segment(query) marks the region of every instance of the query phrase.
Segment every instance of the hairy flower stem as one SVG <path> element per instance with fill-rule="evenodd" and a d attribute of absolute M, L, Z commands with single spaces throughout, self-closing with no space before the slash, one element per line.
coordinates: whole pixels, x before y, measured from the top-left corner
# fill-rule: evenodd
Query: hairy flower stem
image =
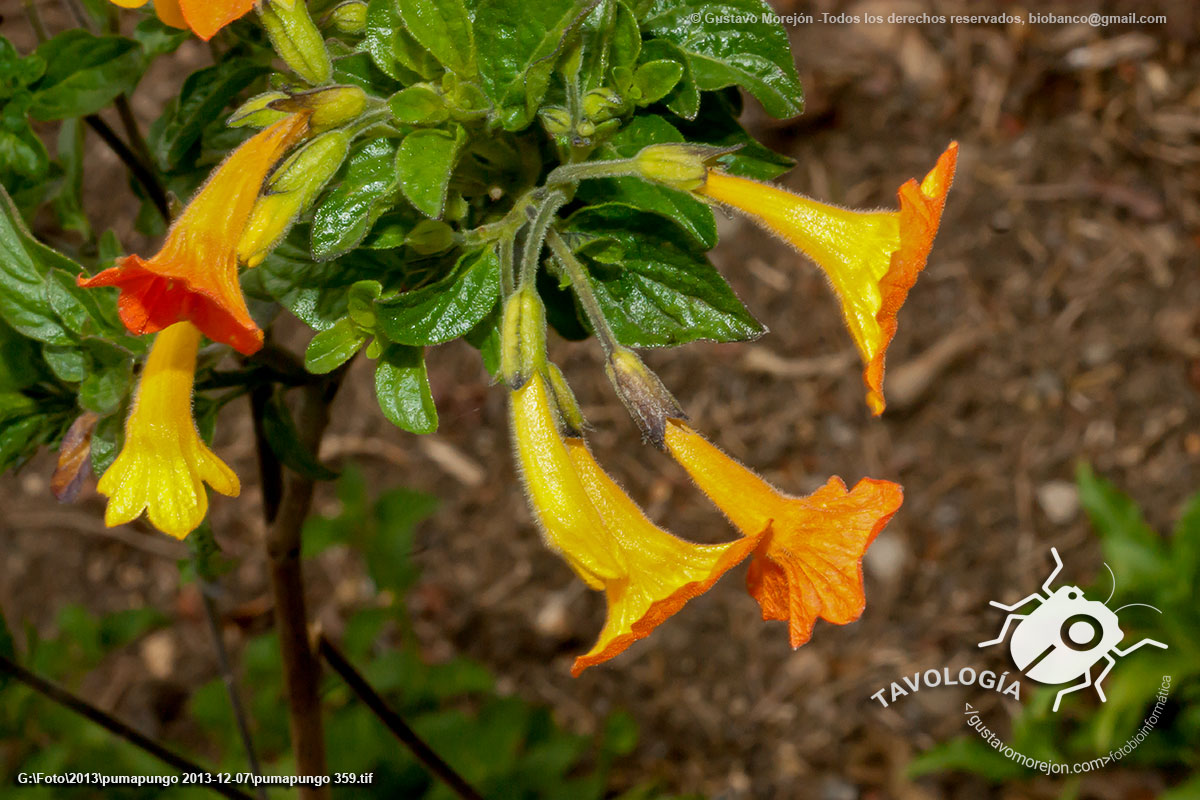
<path fill-rule="evenodd" d="M 44 679 L 4 656 L 0 654 L 0 673 L 6 674 L 46 698 L 84 717 L 181 772 L 209 776 L 200 785 L 232 800 L 253 800 L 252 796 L 220 781 L 218 777 L 200 765 L 172 751 L 159 742 L 143 734 L 119 719 L 54 683 Z"/>
<path fill-rule="evenodd" d="M 262 406 L 252 398 L 260 466 L 263 471 L 264 514 L 269 526 L 266 544 L 277 631 L 279 635 L 289 715 L 289 724 L 297 773 L 301 775 L 326 775 L 327 771 L 319 693 L 320 667 L 309 636 L 300 552 L 302 527 L 311 507 L 315 481 L 298 473 L 288 472 L 285 477 L 262 432 Z M 322 436 L 329 422 L 329 408 L 345 370 L 341 369 L 302 388 L 296 419 L 302 446 L 317 454 Z M 328 800 L 328 786 L 300 786 L 299 797 L 303 800 Z"/>
<path fill-rule="evenodd" d="M 423 740 L 386 702 L 370 685 L 356 668 L 322 635 L 318 640 L 318 650 L 327 665 L 339 675 L 364 704 L 413 755 L 430 772 L 445 783 L 456 795 L 464 800 L 483 800 L 482 796 L 472 787 Z"/>
<path fill-rule="evenodd" d="M 547 233 L 558 209 L 567 202 L 567 196 L 558 190 L 549 194 L 539 208 L 530 207 L 526 210 L 531 219 L 524 242 L 519 286 L 531 284 L 535 279 L 541 254 Z"/>
<path fill-rule="evenodd" d="M 622 177 L 637 174 L 634 159 L 614 159 L 562 165 L 554 169 L 547 177 L 546 182 L 548 186 L 575 183 L 579 181 L 588 179 Z"/>
<path fill-rule="evenodd" d="M 563 266 L 599 342 L 606 355 L 610 356 L 619 345 L 599 305 L 584 268 L 566 243 L 556 231 L 551 228 L 546 237 L 546 241 L 559 263 Z"/>

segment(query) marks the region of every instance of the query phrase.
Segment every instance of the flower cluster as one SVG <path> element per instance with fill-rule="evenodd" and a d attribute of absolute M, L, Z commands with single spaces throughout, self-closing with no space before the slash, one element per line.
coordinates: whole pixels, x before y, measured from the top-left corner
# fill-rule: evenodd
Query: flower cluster
<path fill-rule="evenodd" d="M 397 185 L 445 241 L 473 237 L 495 254 L 503 301 L 498 370 L 510 393 L 510 420 L 521 477 L 545 540 L 590 587 L 605 594 L 608 616 L 593 649 L 575 659 L 573 674 L 610 659 L 650 632 L 735 566 L 748 560 L 747 587 L 767 620 L 786 621 L 793 648 L 809 641 L 817 618 L 844 625 L 860 617 L 865 605 L 861 564 L 865 551 L 902 504 L 902 488 L 891 482 L 864 478 L 850 489 L 836 476 L 809 496 L 795 496 L 776 488 L 694 430 L 674 397 L 610 329 L 585 272 L 555 215 L 573 196 L 581 179 L 622 177 L 662 184 L 702 201 L 739 210 L 813 260 L 829 279 L 864 365 L 868 407 L 882 413 L 885 353 L 896 331 L 898 313 L 929 255 L 956 167 L 957 144 L 951 144 L 925 178 L 901 185 L 896 211 L 855 211 L 832 206 L 727 172 L 718 163 L 731 149 L 689 144 L 650 144 L 630 159 L 568 161 L 518 197 L 504 217 L 456 234 L 441 219 L 464 213 L 462 196 L 451 209 L 446 193 L 460 143 L 434 130 L 417 131 L 394 156 L 397 175 L 430 152 L 449 158 L 445 180 L 431 189 L 414 179 Z M 150 259 L 130 254 L 94 276 L 79 275 L 80 287 L 117 287 L 119 319 L 134 335 L 156 335 L 125 425 L 124 446 L 97 486 L 108 497 L 107 524 L 126 524 L 144 514 L 164 533 L 183 538 L 202 522 L 208 502 L 205 484 L 224 495 L 238 495 L 239 479 L 201 440 L 190 409 L 202 336 L 249 356 L 263 347 L 264 337 L 241 292 L 240 271 L 259 266 L 339 171 L 356 136 L 390 114 L 407 125 L 447 119 L 441 96 L 425 85 L 408 88 L 386 104 L 357 86 L 332 86 L 332 59 L 303 2 L 258 0 L 258 14 L 276 52 L 310 89 L 266 92 L 243 106 L 229 122 L 261 128 L 221 164 L 169 228 L 162 249 Z M 546 356 L 546 313 L 535 282 L 546 245 L 578 299 L 607 357 L 606 374 L 647 440 L 679 464 L 739 534 L 727 543 L 701 545 L 681 539 L 654 523 L 597 462 L 584 439 L 584 418 L 561 371 Z M 161 20 L 208 38 L 255 6 L 252 0 L 154 0 Z M 351 303 L 351 342 L 360 345 L 376 314 Z M 470 94 L 458 86 L 453 105 L 463 122 L 474 119 Z M 418 224 L 404 240 L 421 252 Z M 520 233 L 521 274 L 514 271 L 514 248 Z M 112 0 L 123 7 L 141 7 L 147 0 Z M 548 113 L 550 133 L 567 123 Z M 382 283 L 375 281 L 373 296 L 359 305 L 381 299 Z M 384 330 L 399 345 L 408 331 Z M 475 64 L 453 62 L 469 77 Z"/>
<path fill-rule="evenodd" d="M 504 331 L 516 452 L 528 495 L 547 542 L 591 588 L 606 592 L 607 620 L 592 650 L 575 660 L 573 674 L 614 656 L 651 631 L 736 564 L 749 557 L 746 585 L 766 620 L 787 621 L 793 648 L 808 642 L 817 618 L 844 625 L 857 619 L 866 607 L 861 564 L 865 551 L 902 504 L 902 487 L 884 480 L 862 479 L 850 491 L 836 475 L 812 495 L 801 497 L 784 493 L 727 455 L 692 428 L 674 398 L 632 352 L 604 338 L 602 318 L 590 319 L 608 350 L 608 374 L 617 393 L 648 440 L 673 457 L 742 536 L 721 546 L 688 543 L 657 527 L 595 461 L 582 437 L 582 418 L 561 374 L 545 357 L 541 304 L 532 291 L 519 289 L 509 300 Z M 812 258 L 825 271 L 841 301 L 848 326 L 866 365 L 867 402 L 876 415 L 884 409 L 882 386 L 884 353 L 896 330 L 896 314 L 928 257 L 956 166 L 957 144 L 951 144 L 925 180 L 902 185 L 898 212 L 850 212 L 703 165 L 705 154 L 692 147 L 650 146 L 632 160 L 636 174 L 719 202 L 744 212 Z M 571 255 L 555 251 L 561 261 Z"/>

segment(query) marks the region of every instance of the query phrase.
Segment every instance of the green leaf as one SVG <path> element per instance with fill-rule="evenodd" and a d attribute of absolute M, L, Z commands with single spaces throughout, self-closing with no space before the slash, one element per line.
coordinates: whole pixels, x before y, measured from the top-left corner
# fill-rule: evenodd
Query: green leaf
<path fill-rule="evenodd" d="M 439 425 L 425 364 L 423 348 L 394 344 L 388 344 L 383 350 L 377 365 L 375 376 L 376 395 L 380 408 L 388 420 L 402 429 L 419 434 L 433 433 Z"/>
<path fill-rule="evenodd" d="M 136 26 L 133 33 L 133 37 L 139 44 L 148 60 L 163 55 L 175 52 L 179 47 L 191 37 L 191 31 L 184 29 L 169 27 L 154 17 L 145 17 Z"/>
<path fill-rule="evenodd" d="M 1146 523 L 1136 503 L 1110 483 L 1097 475 L 1086 463 L 1081 462 L 1076 469 L 1076 481 L 1079 489 L 1080 501 L 1102 543 L 1106 561 L 1119 568 L 1120 579 L 1117 583 L 1117 597 L 1130 597 L 1174 583 L 1175 577 L 1171 562 L 1161 538 Z"/>
<path fill-rule="evenodd" d="M 433 129 L 424 129 L 413 131 L 406 136 L 396 154 L 395 175 L 401 190 L 416 209 L 430 218 L 439 219 L 443 212 L 447 191 L 454 167 L 466 138 L 465 130 L 459 126 L 454 126 L 454 133 Z"/>
<path fill-rule="evenodd" d="M 962 770 L 976 773 L 994 782 L 1007 782 L 1019 777 L 1024 773 L 1022 767 L 998 753 L 977 737 L 957 737 L 917 755 L 910 762 L 907 769 L 909 777 L 914 778 L 936 772 L 951 770 Z"/>
<path fill-rule="evenodd" d="M 620 343 L 630 346 L 671 346 L 702 339 L 726 342 L 754 339 L 766 331 L 744 306 L 694 242 L 670 228 L 664 228 L 656 215 L 639 213 L 616 203 L 582 209 L 567 221 L 567 230 L 577 235 L 574 247 L 589 263 L 589 277 L 601 308 Z"/>
<path fill-rule="evenodd" d="M 69 330 L 82 336 L 101 334 L 123 336 L 125 331 L 115 313 L 117 291 L 111 288 L 85 289 L 77 286 L 75 273 L 70 273 L 61 268 L 54 268 L 48 271 L 46 293 L 51 307 Z"/>
<path fill-rule="evenodd" d="M 424 50 L 404 27 L 400 15 L 397 0 L 368 0 L 367 25 L 362 44 L 364 49 L 378 68 L 389 77 L 405 85 L 433 77 L 436 73 L 436 63 L 431 54 Z"/>
<path fill-rule="evenodd" d="M 499 258 L 494 247 L 462 256 L 450 274 L 437 283 L 376 302 L 379 330 L 391 341 L 401 344 L 417 346 L 440 344 L 461 337 L 483 320 L 499 301 Z"/>
<path fill-rule="evenodd" d="M 568 29 L 581 22 L 584 5 L 573 0 L 542 0 L 533 4 L 522 0 L 482 0 L 475 15 L 475 23 L 479 68 L 484 90 L 500 112 L 502 125 L 507 130 L 520 130 L 529 124 L 548 87 L 557 54 L 563 46 Z"/>
<path fill-rule="evenodd" d="M 803 111 L 802 92 L 786 33 L 775 21 L 773 9 L 763 0 L 653 0 L 642 16 L 642 26 L 647 33 L 675 43 L 687 54 L 696 83 L 701 90 L 714 90 L 734 85 L 742 86 L 757 98 L 768 113 L 778 118 L 792 117 Z"/>
<path fill-rule="evenodd" d="M 68 345 L 74 340 L 58 319 L 47 297 L 46 276 L 52 266 L 59 266 L 77 272 L 82 270 L 68 259 L 38 243 L 27 230 L 15 206 L 5 190 L 0 185 L 0 316 L 13 328 L 26 336 L 51 345 Z"/>
<path fill-rule="evenodd" d="M 367 142 L 350 156 L 344 178 L 316 209 L 311 227 L 311 249 L 313 258 L 322 261 L 333 259 L 353 249 L 366 235 L 374 223 L 391 203 L 396 184 L 396 142 L 388 138 L 377 138 Z"/>
<path fill-rule="evenodd" d="M 100 419 L 93 431 L 91 445 L 91 454 L 92 470 L 95 475 L 100 476 L 104 473 L 116 458 L 123 440 L 123 429 L 124 419 L 122 414 L 113 414 Z"/>
<path fill-rule="evenodd" d="M 88 371 L 80 386 L 79 403 L 82 408 L 104 416 L 116 411 L 127 396 L 132 385 L 133 369 L 133 356 L 123 348 L 98 337 L 89 337 L 84 342 L 89 364 Z"/>
<path fill-rule="evenodd" d="M 72 29 L 59 34 L 38 47 L 37 54 L 47 65 L 46 72 L 34 87 L 34 98 L 30 113 L 37 119 L 52 120 L 91 114 L 105 107 L 118 95 L 132 91 L 145 66 L 142 50 L 135 40 L 117 36 L 97 36 L 80 29 Z"/>
<path fill-rule="evenodd" d="M 706 251 L 717 244 L 717 228 L 711 208 L 688 193 L 672 189 L 633 177 L 583 181 L 578 190 L 578 198 L 593 204 L 616 202 L 667 217 L 686 231 Z M 685 141 L 684 136 L 662 117 L 654 115 L 643 115 L 636 118 L 598 151 L 598 158 L 627 158 L 635 156 L 645 145 Z"/>
<path fill-rule="evenodd" d="M 301 475 L 313 480 L 330 480 L 337 477 L 337 473 L 324 466 L 303 443 L 281 392 L 276 392 L 265 405 L 262 423 L 265 437 L 272 450 L 281 463 Z"/>
<path fill-rule="evenodd" d="M 0 318 L 0 393 L 12 393 L 28 387 L 42 379 L 48 377 L 43 368 L 38 346 L 34 341 L 19 334 Z"/>
<path fill-rule="evenodd" d="M 328 329 L 318 332 L 310 342 L 306 350 L 304 359 L 305 367 L 310 373 L 319 374 L 329 373 L 351 359 L 359 350 L 369 337 L 361 332 L 351 319 L 345 317 Z"/>
<path fill-rule="evenodd" d="M 389 99 L 388 103 L 393 115 L 398 121 L 414 125 L 436 125 L 448 119 L 449 113 L 442 96 L 432 88 L 426 85 L 415 85 L 398 92 Z"/>
<path fill-rule="evenodd" d="M 688 141 L 725 147 L 738 146 L 739 150 L 719 158 L 722 168 L 732 174 L 759 180 L 772 180 L 790 169 L 796 162 L 788 157 L 771 151 L 749 135 L 737 120 L 737 114 L 727 98 L 720 94 L 706 93 L 694 120 L 678 122 L 677 127 Z"/>
<path fill-rule="evenodd" d="M 669 92 L 663 101 L 667 108 L 677 115 L 688 120 L 695 120 L 701 105 L 700 91 L 693 75 L 687 54 L 675 44 L 664 39 L 656 39 L 645 42 L 641 52 L 642 59 L 648 62 L 668 60 L 679 64 L 682 69 L 681 77 L 678 82 Z"/>
<path fill-rule="evenodd" d="M 219 118 L 226 107 L 257 78 L 269 71 L 266 67 L 241 58 L 229 58 L 209 67 L 194 72 L 185 80 L 179 95 L 164 115 L 152 128 L 149 142 L 160 165 L 165 169 L 170 169 L 180 162 L 201 137 L 206 127 Z"/>
<path fill-rule="evenodd" d="M 643 63 L 637 70 L 634 76 L 635 97 L 639 106 L 649 105 L 658 101 L 671 92 L 683 77 L 684 69 L 680 63 L 669 59 L 659 59 Z"/>
<path fill-rule="evenodd" d="M 579 82 L 581 89 L 585 92 L 605 86 L 610 70 L 614 67 L 631 67 L 635 64 L 641 45 L 641 36 L 634 14 L 622 0 L 601 0 L 581 24 L 579 30 L 580 41 Z"/>
<path fill-rule="evenodd" d="M 473 32 L 470 18 L 462 0 L 399 0 L 400 15 L 409 33 L 443 65 L 454 72 L 465 77 L 472 77 L 476 71 Z"/>
<path fill-rule="evenodd" d="M 1180 577 L 1183 586 L 1189 587 L 1195 592 L 1200 592 L 1200 493 L 1192 495 L 1187 501 L 1172 534 L 1171 543 L 1171 558 Z"/>
<path fill-rule="evenodd" d="M 74 344 L 65 346 L 45 344 L 42 349 L 43 358 L 56 377 L 63 381 L 70 383 L 81 383 L 87 375 L 87 361 L 85 353 Z"/>

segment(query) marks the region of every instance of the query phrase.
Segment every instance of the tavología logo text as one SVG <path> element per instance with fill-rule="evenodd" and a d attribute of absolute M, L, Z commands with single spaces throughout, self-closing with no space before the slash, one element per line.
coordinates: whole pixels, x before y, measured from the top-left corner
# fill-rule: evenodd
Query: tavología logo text
<path fill-rule="evenodd" d="M 981 648 L 1002 644 L 1011 625 L 1017 623 L 1009 644 L 1009 652 L 1014 663 L 1024 676 L 1038 683 L 1050 685 L 1070 684 L 1058 692 L 1052 709 L 1057 713 L 1064 695 L 1092 686 L 1102 702 L 1107 701 L 1101 683 L 1116 664 L 1116 659 L 1147 645 L 1167 649 L 1167 644 L 1147 638 L 1123 648 L 1119 646 L 1125 635 L 1119 624 L 1118 611 L 1131 606 L 1145 606 L 1161 613 L 1159 609 L 1140 603 L 1131 603 L 1113 610 L 1107 604 L 1115 592 L 1116 578 L 1106 563 L 1113 580 L 1113 589 L 1106 601 L 1087 600 L 1079 586 L 1068 585 L 1053 589 L 1051 585 L 1064 566 L 1056 550 L 1052 547 L 1050 552 L 1056 565 L 1039 592 L 1035 592 L 1009 606 L 992 600 L 990 605 L 1009 612 L 996 638 L 978 643 Z M 1035 601 L 1037 605 L 1027 614 L 1014 613 Z M 1102 662 L 1098 675 L 1093 678 L 1093 670 Z"/>

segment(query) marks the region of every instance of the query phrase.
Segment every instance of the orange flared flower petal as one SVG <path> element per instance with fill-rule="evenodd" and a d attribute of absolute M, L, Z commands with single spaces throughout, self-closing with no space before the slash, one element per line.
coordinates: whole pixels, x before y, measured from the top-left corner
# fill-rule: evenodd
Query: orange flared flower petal
<path fill-rule="evenodd" d="M 789 624 L 789 639 L 795 649 L 809 640 L 816 618 L 844 625 L 860 617 L 865 605 L 861 560 L 868 547 L 902 504 L 902 490 L 899 484 L 864 478 L 849 493 L 840 478 L 832 477 L 825 486 L 807 497 L 788 496 L 730 457 L 678 419 L 668 421 L 665 442 L 671 455 L 686 469 L 699 487 L 745 536 L 761 537 L 747 574 L 748 591 L 758 600 L 765 620 L 786 620 Z"/>
<path fill-rule="evenodd" d="M 219 30 L 248 13 L 254 7 L 254 0 L 174 0 L 180 5 L 183 16 L 191 30 L 205 40 L 211 39 Z"/>
<path fill-rule="evenodd" d="M 121 290 L 117 305 L 124 325 L 134 334 L 154 333 L 182 320 L 190 320 L 210 339 L 225 343 L 248 355 L 260 349 L 264 336 L 251 317 L 238 282 L 237 247 L 265 178 L 275 164 L 307 131 L 307 114 L 295 114 L 271 126 L 241 145 L 215 172 L 170 229 L 162 249 L 150 260 L 134 254 L 119 260 L 118 265 L 89 278 L 82 275 L 76 280 L 81 287 L 116 286 Z"/>
<path fill-rule="evenodd" d="M 162 23 L 169 26 L 177 28 L 187 28 L 188 26 L 180 5 L 180 0 L 155 0 L 154 6 L 156 14 Z M 114 0 L 114 2 L 119 2 L 119 0 Z"/>
<path fill-rule="evenodd" d="M 600 468 L 581 439 L 563 437 L 546 382 L 538 373 L 512 394 L 512 421 L 521 472 L 532 506 L 549 546 L 561 555 L 591 588 L 606 592 L 607 620 L 593 648 L 574 662 L 572 674 L 608 660 L 646 636 L 689 601 L 708 589 L 720 576 L 747 557 L 763 537 L 748 537 L 719 545 L 700 545 L 684 541 L 653 524 L 627 494 Z"/>
<path fill-rule="evenodd" d="M 605 582 L 607 613 L 605 625 L 591 651 L 575 660 L 571 674 L 576 677 L 585 669 L 613 658 L 636 641 L 646 637 L 660 624 L 682 608 L 689 600 L 704 593 L 727 571 L 744 560 L 758 545 L 763 536 L 748 537 L 718 545 L 700 545 L 682 540 L 652 523 L 637 505 L 599 466 L 582 439 L 567 439 L 566 444 L 575 467 L 592 503 L 599 512 L 627 557 L 629 571 L 618 579 Z"/>
<path fill-rule="evenodd" d="M 893 212 L 857 212 L 825 204 L 765 184 L 711 170 L 699 193 L 742 211 L 815 261 L 828 277 L 842 305 L 844 318 L 863 359 L 868 404 L 876 415 L 884 410 L 882 386 L 886 350 L 896 331 L 896 315 L 928 258 L 956 167 L 958 143 L 952 143 L 920 184 L 911 179 L 899 189 L 900 210 Z"/>

